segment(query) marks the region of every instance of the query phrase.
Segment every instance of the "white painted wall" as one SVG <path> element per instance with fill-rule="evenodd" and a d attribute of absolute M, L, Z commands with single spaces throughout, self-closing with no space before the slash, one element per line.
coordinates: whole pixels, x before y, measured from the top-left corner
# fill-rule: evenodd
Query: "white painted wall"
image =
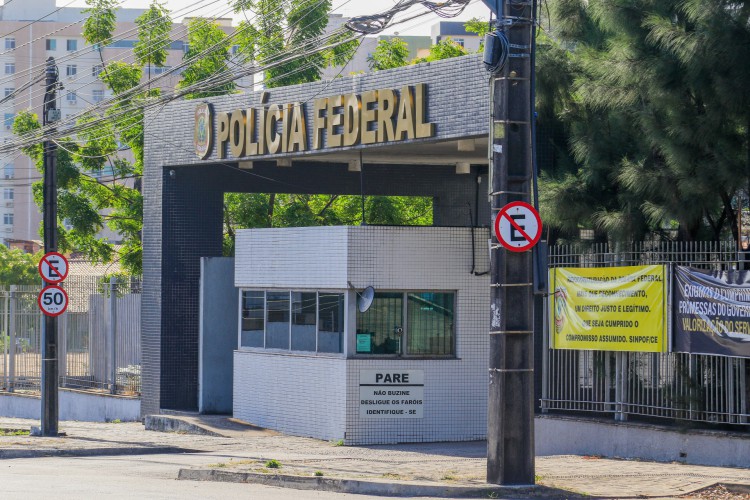
<path fill-rule="evenodd" d="M 234 351 L 234 417 L 253 424 L 295 435 L 331 440 L 338 440 L 344 437 L 346 410 L 345 398 L 346 360 L 342 358 L 320 357 L 289 354 L 248 352 Z"/>
<path fill-rule="evenodd" d="M 742 467 L 750 467 L 750 436 L 718 431 L 692 429 L 688 432 L 682 432 L 678 429 L 646 424 L 626 422 L 602 421 L 572 417 L 542 416 L 535 419 L 535 447 L 537 456 L 556 455 L 599 455 L 607 457 L 634 458 L 666 462 L 679 462 L 702 465 Z"/>
<path fill-rule="evenodd" d="M 235 353 L 234 412 L 236 418 L 289 433 L 331 439 L 345 438 L 346 444 L 363 444 L 482 439 L 486 434 L 487 377 L 489 276 L 472 275 L 471 228 L 424 228 L 363 226 L 242 230 L 237 234 L 235 283 L 237 287 L 293 289 L 346 288 L 348 280 L 359 290 L 371 284 L 377 290 L 419 290 L 456 291 L 456 359 L 334 359 L 318 356 L 240 351 Z M 359 419 L 359 374 L 361 369 L 424 370 L 424 418 L 418 419 Z M 474 233 L 477 272 L 488 270 L 487 230 L 476 229 Z M 349 292 L 347 351 L 353 353 L 355 325 L 354 293 Z"/>
<path fill-rule="evenodd" d="M 60 389 L 59 394 L 59 420 L 66 420 L 100 422 L 106 422 L 118 419 L 122 421 L 140 421 L 140 398 L 96 394 Z M 5 417 L 40 419 L 41 413 L 41 402 L 39 396 L 15 394 L 13 393 L 0 393 L 0 416 Z"/>

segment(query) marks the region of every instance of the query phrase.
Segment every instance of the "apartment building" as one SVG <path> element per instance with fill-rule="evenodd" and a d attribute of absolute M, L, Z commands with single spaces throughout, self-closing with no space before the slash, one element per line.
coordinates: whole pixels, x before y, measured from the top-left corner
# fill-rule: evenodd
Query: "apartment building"
<path fill-rule="evenodd" d="M 86 16 L 80 7 L 59 7 L 54 0 L 26 0 L 7 3 L 0 7 L 0 97 L 8 96 L 43 73 L 45 61 L 51 56 L 56 60 L 63 89 L 58 92 L 57 103 L 62 119 L 71 118 L 85 109 L 108 98 L 111 94 L 97 77 L 102 70 L 102 60 L 106 62 L 118 60 L 133 62 L 133 48 L 137 40 L 135 20 L 145 9 L 118 8 L 117 13 L 117 26 L 113 42 L 102 48 L 101 53 L 85 42 L 80 33 Z M 7 246 L 13 242 L 40 240 L 39 229 L 42 216 L 33 199 L 31 185 L 41 177 L 28 157 L 17 152 L 0 158 L 0 241 Z M 3 120 L 0 130 L 0 140 L 7 142 L 13 138 L 12 125 L 17 112 L 28 109 L 40 115 L 43 103 L 44 83 L 40 82 L 0 105 L 0 110 Z M 144 68 L 144 78 L 158 76 L 180 63 L 186 48 L 188 18 L 182 23 L 174 25 L 165 67 Z M 180 76 L 176 75 L 159 82 L 161 88 L 174 88 Z M 220 19 L 219 23 L 227 32 L 231 31 L 231 19 Z M 102 235 L 115 243 L 118 239 L 117 234 L 105 230 Z M 93 175 L 105 178 L 112 173 L 106 169 Z"/>

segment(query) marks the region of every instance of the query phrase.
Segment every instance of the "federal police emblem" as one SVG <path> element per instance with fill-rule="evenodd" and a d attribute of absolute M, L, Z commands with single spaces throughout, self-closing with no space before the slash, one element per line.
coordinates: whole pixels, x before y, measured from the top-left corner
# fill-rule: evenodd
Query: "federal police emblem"
<path fill-rule="evenodd" d="M 212 135 L 212 109 L 210 104 L 206 103 L 201 103 L 196 106 L 195 111 L 194 143 L 196 154 L 202 159 L 206 159 L 210 154 L 212 145 L 211 141 Z"/>

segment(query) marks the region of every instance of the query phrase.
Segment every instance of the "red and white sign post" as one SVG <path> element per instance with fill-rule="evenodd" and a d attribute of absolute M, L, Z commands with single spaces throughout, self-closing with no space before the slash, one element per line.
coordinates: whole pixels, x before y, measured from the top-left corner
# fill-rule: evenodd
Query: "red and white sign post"
<path fill-rule="evenodd" d="M 508 250 L 515 252 L 522 252 L 531 249 L 540 239 L 542 232 L 542 224 L 540 216 L 534 207 L 525 202 L 517 201 L 505 205 L 497 214 L 494 226 L 496 236 L 500 244 Z"/>
<path fill-rule="evenodd" d="M 68 261 L 63 255 L 57 252 L 49 252 L 41 258 L 38 268 L 39 274 L 48 285 L 39 293 L 37 302 L 41 311 L 47 316 L 54 317 L 61 315 L 67 309 L 68 303 L 68 296 L 64 289 L 56 285 L 62 282 L 68 276 Z"/>

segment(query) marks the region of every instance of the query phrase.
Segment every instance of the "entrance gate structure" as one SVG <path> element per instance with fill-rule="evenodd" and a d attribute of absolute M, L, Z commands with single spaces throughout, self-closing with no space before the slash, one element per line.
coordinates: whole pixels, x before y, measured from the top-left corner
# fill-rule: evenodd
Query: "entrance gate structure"
<path fill-rule="evenodd" d="M 152 414 L 167 410 L 198 410 L 200 258 L 222 255 L 223 204 L 225 192 L 421 196 L 432 197 L 434 226 L 489 226 L 490 216 L 487 195 L 487 139 L 489 128 L 489 87 L 485 70 L 478 56 L 465 57 L 319 82 L 220 97 L 174 102 L 145 116 L 142 345 L 142 414 Z"/>

